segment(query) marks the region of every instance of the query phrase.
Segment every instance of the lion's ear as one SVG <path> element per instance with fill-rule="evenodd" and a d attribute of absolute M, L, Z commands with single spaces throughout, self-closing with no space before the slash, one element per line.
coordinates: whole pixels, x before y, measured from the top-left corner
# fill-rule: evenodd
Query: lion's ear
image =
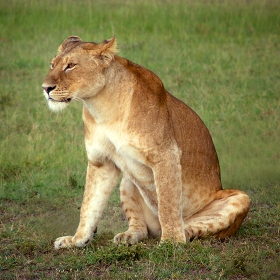
<path fill-rule="evenodd" d="M 97 49 L 100 56 L 101 61 L 104 66 L 109 66 L 109 65 L 111 61 L 114 57 L 114 55 L 118 52 L 117 47 L 117 41 L 115 38 L 115 36 L 114 36 L 110 39 L 106 40 L 103 42 L 99 44 L 98 43 Z"/>
<path fill-rule="evenodd" d="M 60 46 L 59 45 L 58 51 L 59 53 L 63 51 L 72 44 L 80 42 L 82 42 L 81 38 L 80 38 L 77 36 L 71 36 L 67 38 L 66 38 Z"/>
<path fill-rule="evenodd" d="M 98 45 L 99 49 L 100 49 L 101 53 L 107 52 L 112 53 L 114 54 L 118 52 L 117 47 L 117 41 L 114 35 L 113 37 L 104 41 Z"/>
<path fill-rule="evenodd" d="M 117 47 L 117 42 L 114 36 L 110 39 L 106 40 L 101 43 L 97 44 L 92 42 L 90 43 L 84 43 L 82 46 L 83 49 L 88 51 L 93 57 L 95 59 L 96 63 L 105 67 L 108 67 L 113 59 L 115 54 L 118 52 Z"/>

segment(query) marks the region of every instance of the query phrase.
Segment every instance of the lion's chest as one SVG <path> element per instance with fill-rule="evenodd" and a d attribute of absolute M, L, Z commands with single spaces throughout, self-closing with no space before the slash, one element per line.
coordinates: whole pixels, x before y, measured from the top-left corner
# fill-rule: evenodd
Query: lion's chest
<path fill-rule="evenodd" d="M 97 161 L 102 161 L 102 162 L 106 159 L 112 161 L 121 171 L 126 173 L 130 178 L 139 188 L 143 195 L 150 193 L 155 191 L 153 175 L 151 168 L 147 166 L 147 161 L 143 153 L 132 144 L 132 139 L 126 134 L 119 132 L 121 130 L 111 130 L 105 129 L 101 127 L 96 130 L 90 141 L 86 141 L 86 146 L 88 158 L 93 162 Z"/>

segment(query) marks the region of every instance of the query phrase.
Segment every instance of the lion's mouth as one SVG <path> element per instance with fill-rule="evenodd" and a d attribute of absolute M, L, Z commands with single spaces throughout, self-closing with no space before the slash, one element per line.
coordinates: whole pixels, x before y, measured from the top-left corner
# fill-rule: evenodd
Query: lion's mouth
<path fill-rule="evenodd" d="M 58 100 L 54 99 L 50 97 L 47 99 L 53 102 L 58 102 L 69 103 L 71 100 L 71 98 L 64 98 L 60 100 Z"/>

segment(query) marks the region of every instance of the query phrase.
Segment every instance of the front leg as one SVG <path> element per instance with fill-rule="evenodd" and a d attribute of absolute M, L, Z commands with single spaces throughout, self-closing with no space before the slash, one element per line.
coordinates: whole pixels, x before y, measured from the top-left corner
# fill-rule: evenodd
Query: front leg
<path fill-rule="evenodd" d="M 86 184 L 84 192 L 83 200 L 80 212 L 80 220 L 79 225 L 76 232 L 74 236 L 66 236 L 57 238 L 54 244 L 55 249 L 57 249 L 76 246 L 79 247 L 85 246 L 91 240 L 96 229 L 104 209 L 113 190 L 117 185 L 120 172 L 112 162 L 108 161 L 101 165 L 95 165 L 89 161 L 87 171 Z"/>
<path fill-rule="evenodd" d="M 158 216 L 162 232 L 161 241 L 169 240 L 179 242 L 185 242 L 186 240 L 182 215 L 182 173 L 180 161 L 180 153 L 179 148 L 175 147 L 164 151 L 158 151 L 157 155 L 161 156 L 153 165 L 153 170 L 156 189 L 158 200 Z"/>

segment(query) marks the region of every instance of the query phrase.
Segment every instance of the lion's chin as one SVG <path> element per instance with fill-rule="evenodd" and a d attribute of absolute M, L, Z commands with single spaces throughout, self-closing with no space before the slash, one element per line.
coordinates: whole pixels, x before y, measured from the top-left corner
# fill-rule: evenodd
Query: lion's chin
<path fill-rule="evenodd" d="M 48 105 L 51 110 L 55 112 L 58 112 L 64 110 L 70 102 L 71 100 L 59 102 L 60 101 L 56 101 L 52 99 L 49 99 L 48 101 Z"/>

